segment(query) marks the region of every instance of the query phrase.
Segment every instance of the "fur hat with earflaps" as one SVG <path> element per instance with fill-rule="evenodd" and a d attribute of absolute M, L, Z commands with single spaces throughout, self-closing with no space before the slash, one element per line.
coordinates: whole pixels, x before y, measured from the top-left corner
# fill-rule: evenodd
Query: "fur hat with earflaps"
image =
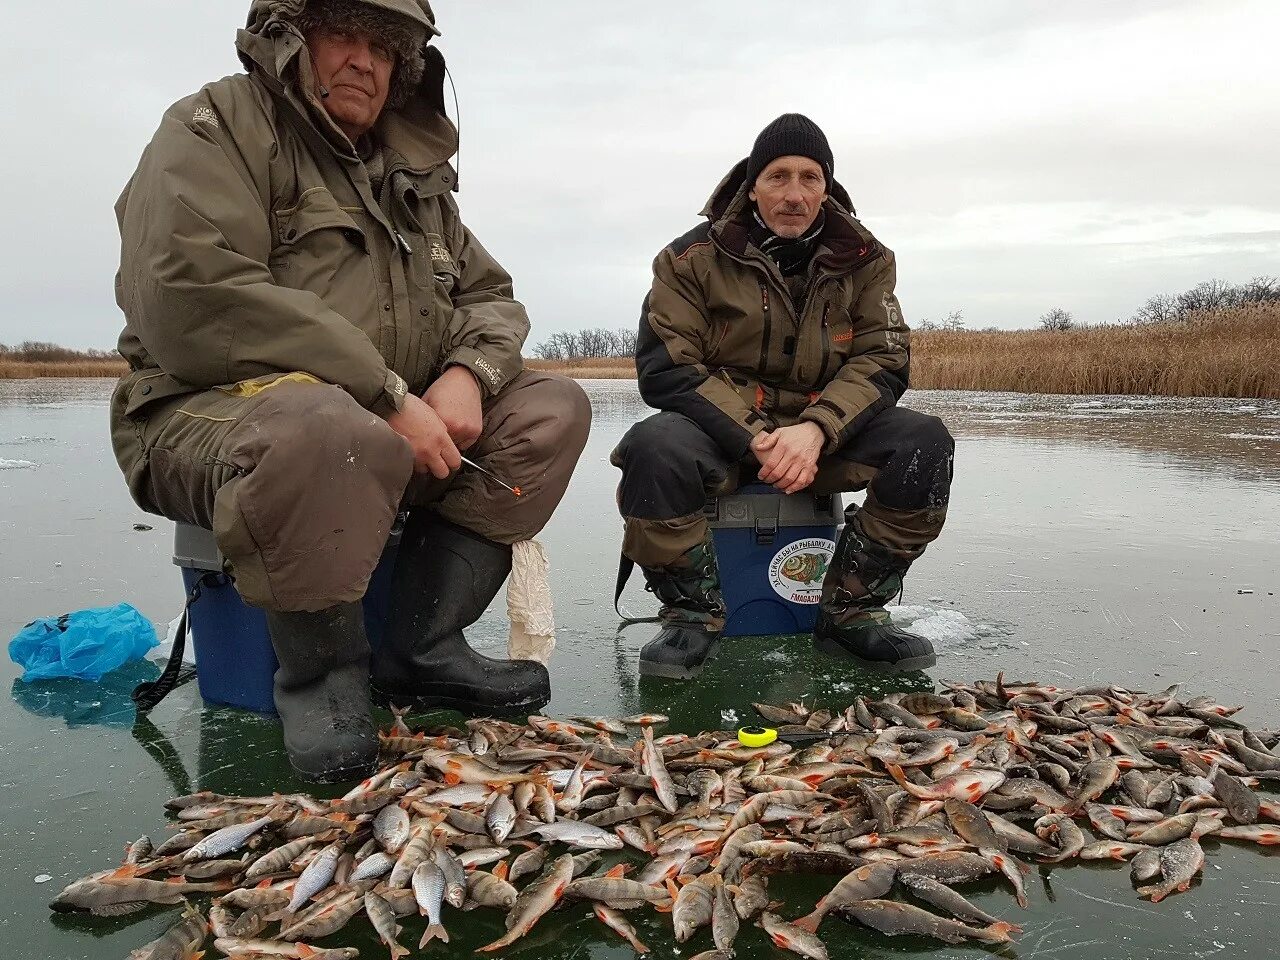
<path fill-rule="evenodd" d="M 428 29 L 410 17 L 362 0 L 306 0 L 306 4 L 295 20 L 296 26 L 305 35 L 315 28 L 344 29 L 380 40 L 395 53 L 396 59 L 385 109 L 391 110 L 403 106 L 422 81 L 425 68 L 424 47 L 428 38 Z"/>

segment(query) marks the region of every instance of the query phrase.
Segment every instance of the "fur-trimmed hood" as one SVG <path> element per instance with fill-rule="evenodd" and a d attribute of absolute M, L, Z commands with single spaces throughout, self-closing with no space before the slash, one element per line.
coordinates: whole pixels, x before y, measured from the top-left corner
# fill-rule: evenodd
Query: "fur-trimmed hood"
<path fill-rule="evenodd" d="M 431 41 L 439 32 L 428 0 L 358 0 L 358 2 L 407 17 L 425 28 L 426 38 L 422 49 L 422 77 L 400 106 L 386 108 L 379 118 L 374 131 L 379 139 L 401 155 L 413 171 L 424 172 L 448 161 L 458 150 L 458 131 L 445 113 L 444 98 L 445 59 Z M 314 85 L 312 67 L 298 23 L 307 6 L 307 0 L 252 0 L 246 27 L 237 32 L 237 51 L 246 68 L 260 77 L 272 93 L 296 105 L 332 139 L 336 130 L 310 92 Z"/>

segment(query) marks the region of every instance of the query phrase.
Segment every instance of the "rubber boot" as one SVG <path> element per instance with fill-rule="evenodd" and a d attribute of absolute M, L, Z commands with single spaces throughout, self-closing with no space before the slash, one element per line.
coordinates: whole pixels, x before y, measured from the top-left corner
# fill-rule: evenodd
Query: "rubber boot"
<path fill-rule="evenodd" d="M 648 588 L 664 603 L 659 616 L 663 625 L 657 636 L 642 648 L 639 658 L 640 675 L 679 679 L 690 679 L 699 675 L 707 662 L 717 651 L 724 624 L 725 607 L 720 591 L 718 567 L 713 541 L 708 537 L 673 563 L 662 568 L 643 568 Z"/>
<path fill-rule="evenodd" d="M 910 564 L 894 557 L 887 549 L 861 534 L 856 516 L 844 527 L 824 581 L 819 615 L 815 630 L 815 646 L 820 652 L 850 659 L 870 669 L 893 673 L 924 670 L 937 664 L 933 646 L 927 639 L 894 626 L 884 606 L 900 593 L 904 577 Z"/>
<path fill-rule="evenodd" d="M 371 714 L 369 679 L 369 645 L 366 637 L 362 603 L 354 602 L 315 612 L 266 612 L 268 629 L 279 664 L 274 679 L 274 699 L 283 727 L 284 742 L 291 765 L 304 780 L 329 783 L 365 779 L 376 766 L 379 742 Z"/>
<path fill-rule="evenodd" d="M 477 622 L 511 573 L 512 547 L 491 541 L 442 519 L 431 510 L 421 509 L 410 512 L 398 553 L 393 578 L 391 608 L 385 637 L 374 657 L 373 687 L 380 702 L 419 709 L 447 708 L 473 715 L 529 713 L 546 705 L 550 699 L 550 680 L 545 666 L 534 661 L 493 659 L 479 654 L 469 646 L 462 631 Z"/>

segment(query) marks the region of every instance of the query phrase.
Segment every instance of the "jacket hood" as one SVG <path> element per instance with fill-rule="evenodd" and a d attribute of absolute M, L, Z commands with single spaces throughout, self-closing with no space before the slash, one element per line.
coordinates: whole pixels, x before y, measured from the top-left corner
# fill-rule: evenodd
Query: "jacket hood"
<path fill-rule="evenodd" d="M 716 187 L 700 213 L 712 221 L 712 231 L 729 250 L 740 255 L 746 251 L 752 218 L 748 214 L 753 202 L 749 198 L 751 184 L 745 179 L 749 158 L 744 158 L 735 165 Z M 828 249 L 825 260 L 834 267 L 851 266 L 864 260 L 878 246 L 874 238 L 854 217 L 854 209 L 848 193 L 839 180 L 833 180 L 823 207 L 827 215 L 819 243 Z"/>
<path fill-rule="evenodd" d="M 408 17 L 426 28 L 428 38 L 423 51 L 425 69 L 420 83 L 402 106 L 384 111 L 374 128 L 379 140 L 402 156 L 410 169 L 421 174 L 448 161 L 458 150 L 458 131 L 446 115 L 444 101 L 445 60 L 439 50 L 430 44 L 431 37 L 439 35 L 428 0 L 359 0 L 366 4 Z M 290 103 L 329 138 L 341 144 L 346 140 L 310 92 L 314 87 L 312 64 L 296 20 L 307 6 L 307 0 L 253 0 L 246 27 L 238 32 L 236 44 L 239 56 L 246 69 L 258 76 L 274 94 Z"/>

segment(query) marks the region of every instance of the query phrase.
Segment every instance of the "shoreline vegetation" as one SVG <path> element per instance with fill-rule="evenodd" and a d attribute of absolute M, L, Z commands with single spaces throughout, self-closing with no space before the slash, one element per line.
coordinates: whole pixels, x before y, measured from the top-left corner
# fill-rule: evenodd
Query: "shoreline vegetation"
<path fill-rule="evenodd" d="M 1271 301 L 1187 312 L 1170 318 L 1122 324 L 1030 330 L 967 330 L 953 323 L 949 329 L 925 325 L 913 332 L 911 388 L 1086 395 L 1208 396 L 1257 399 L 1280 399 L 1280 302 Z M 28 343 L 14 348 L 0 348 L 0 379 L 119 377 L 126 369 L 124 362 L 109 351 L 78 351 L 47 344 Z M 577 379 L 635 379 L 635 361 L 625 357 L 556 359 L 528 358 L 528 369 L 556 372 Z"/>

